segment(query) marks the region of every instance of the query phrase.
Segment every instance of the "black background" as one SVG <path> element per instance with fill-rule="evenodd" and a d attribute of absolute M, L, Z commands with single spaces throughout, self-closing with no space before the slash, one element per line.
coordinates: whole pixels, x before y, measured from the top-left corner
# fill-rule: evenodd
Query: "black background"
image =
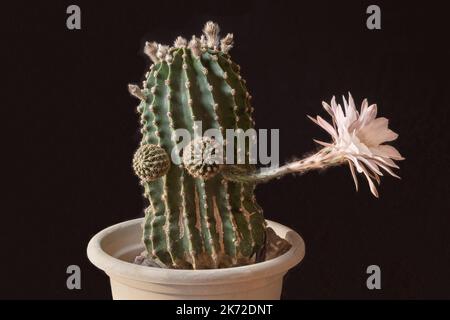
<path fill-rule="evenodd" d="M 219 23 L 224 33 L 234 32 L 236 45 L 230 54 L 239 63 L 253 97 L 257 128 L 280 128 L 280 158 L 282 162 L 314 150 L 313 138 L 328 139 L 324 133 L 307 119 L 306 115 L 324 114 L 320 102 L 351 91 L 358 104 L 365 97 L 378 104 L 380 114 L 390 119 L 390 127 L 401 135 L 394 144 L 407 159 L 400 163 L 402 180 L 384 177 L 380 188 L 380 199 L 374 199 L 360 177 L 361 190 L 356 194 L 348 168 L 337 168 L 284 179 L 258 187 L 257 196 L 267 218 L 289 226 L 302 234 L 308 248 L 303 263 L 287 275 L 283 297 L 289 299 L 346 298 L 388 299 L 397 298 L 450 298 L 449 133 L 449 29 L 448 14 L 441 2 L 321 1 L 220 1 L 55 1 L 43 3 L 16 2 L 2 5 L 1 16 L 2 94 L 4 157 L 1 230 L 0 298 L 110 299 L 109 284 L 105 275 L 88 262 L 85 251 L 89 238 L 106 226 L 144 215 L 141 190 L 131 168 L 131 157 L 139 142 L 138 119 L 134 109 L 138 101 L 125 90 L 128 83 L 140 83 L 149 62 L 141 52 L 146 39 L 170 44 L 179 35 L 199 34 L 204 22 L 211 19 Z M 66 28 L 66 7 L 71 4 L 80 5 L 82 12 L 82 31 L 71 31 Z M 372 264 L 380 265 L 382 273 L 382 290 L 369 291 L 366 287 L 366 267 Z M 382 12 L 382 30 L 371 31 L 366 28 L 366 7 L 378 3 Z M 66 266 L 78 264 L 82 271 L 82 291 L 66 289 Z"/>

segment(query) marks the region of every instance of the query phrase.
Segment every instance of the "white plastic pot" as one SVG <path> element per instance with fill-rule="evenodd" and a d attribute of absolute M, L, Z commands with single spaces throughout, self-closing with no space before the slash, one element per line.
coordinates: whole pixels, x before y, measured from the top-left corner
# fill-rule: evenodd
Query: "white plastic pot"
<path fill-rule="evenodd" d="M 292 245 L 291 249 L 283 255 L 271 260 L 251 265 L 231 268 L 200 270 L 187 270 L 155 268 L 131 263 L 138 254 L 144 250 L 141 240 L 142 228 L 142 218 L 120 223 L 105 229 L 94 236 L 88 244 L 87 253 L 89 260 L 110 277 L 113 299 L 196 299 L 200 300 L 213 299 L 217 300 L 240 299 L 280 299 L 283 278 L 287 271 L 296 265 L 303 259 L 305 252 L 304 242 L 299 234 L 289 228 L 275 222 L 267 221 L 277 234 L 289 241 Z"/>

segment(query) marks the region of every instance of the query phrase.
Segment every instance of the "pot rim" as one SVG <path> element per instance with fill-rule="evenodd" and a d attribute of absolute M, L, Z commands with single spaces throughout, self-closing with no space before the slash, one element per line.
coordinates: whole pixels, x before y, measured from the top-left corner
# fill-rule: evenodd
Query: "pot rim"
<path fill-rule="evenodd" d="M 120 232 L 120 230 L 137 224 L 142 225 L 143 218 L 136 218 L 138 219 L 129 220 L 110 226 L 97 233 L 89 242 L 87 249 L 87 255 L 89 260 L 97 267 L 105 272 L 111 277 L 118 277 L 136 281 L 163 284 L 190 285 L 197 285 L 231 283 L 245 282 L 260 278 L 267 278 L 285 273 L 300 262 L 303 258 L 305 254 L 305 245 L 303 240 L 299 234 L 290 228 L 278 223 L 266 219 L 268 226 L 273 228 L 279 235 L 280 231 L 293 246 L 286 253 L 273 259 L 249 265 L 235 267 L 215 269 L 200 269 L 196 270 L 182 269 L 168 269 L 145 266 L 135 264 L 121 260 L 105 252 L 102 246 L 102 241 L 107 237 L 114 233 Z"/>

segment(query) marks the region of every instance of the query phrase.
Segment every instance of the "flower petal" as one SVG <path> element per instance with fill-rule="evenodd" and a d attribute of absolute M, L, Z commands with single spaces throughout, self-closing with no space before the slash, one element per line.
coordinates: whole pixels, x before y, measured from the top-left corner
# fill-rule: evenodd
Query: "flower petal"
<path fill-rule="evenodd" d="M 362 167 L 359 163 L 357 158 L 350 154 L 346 154 L 345 157 L 350 160 L 352 161 L 356 168 L 358 173 L 362 173 L 363 171 Z"/>
<path fill-rule="evenodd" d="M 382 163 L 389 166 L 390 167 L 394 168 L 399 169 L 399 167 L 394 161 L 389 158 L 386 158 L 378 156 L 374 156 L 373 158 Z"/>
<path fill-rule="evenodd" d="M 322 105 L 323 107 L 332 118 L 334 118 L 334 113 L 330 105 L 329 106 L 326 102 L 322 101 Z"/>
<path fill-rule="evenodd" d="M 319 140 L 313 139 L 313 141 L 320 145 L 327 147 L 332 146 L 332 145 L 331 143 L 327 143 Z"/>
<path fill-rule="evenodd" d="M 384 165 L 384 164 L 377 162 L 377 163 L 380 167 L 386 171 L 392 176 L 396 178 L 401 179 L 401 177 L 395 174 L 389 167 Z"/>
<path fill-rule="evenodd" d="M 379 169 L 377 165 L 372 161 L 363 157 L 358 157 L 358 160 L 364 162 L 369 169 L 375 173 L 380 176 L 383 176 L 382 172 Z"/>
<path fill-rule="evenodd" d="M 366 99 L 364 99 L 361 105 L 360 114 L 361 118 L 364 115 L 367 109 L 368 105 L 368 100 Z"/>
<path fill-rule="evenodd" d="M 362 127 L 357 133 L 358 139 L 359 137 L 360 141 L 369 147 L 375 147 L 385 142 L 396 140 L 399 135 L 394 132 L 388 128 L 388 119 L 381 117 L 382 118 L 377 118 L 365 126 Z"/>
<path fill-rule="evenodd" d="M 362 111 L 361 110 L 360 121 L 362 125 L 366 125 L 375 119 L 377 114 L 377 106 L 378 105 L 374 104 L 366 108 L 364 108 L 364 112 Z"/>
<path fill-rule="evenodd" d="M 395 147 L 388 145 L 380 145 L 371 149 L 375 154 L 380 156 L 383 157 L 390 158 L 396 160 L 404 160 L 404 159 Z"/>
<path fill-rule="evenodd" d="M 337 139 L 337 133 L 335 129 L 329 123 L 319 116 L 316 117 L 318 118 L 316 118 L 319 125 L 320 126 L 325 130 L 335 139 Z"/>
<path fill-rule="evenodd" d="M 354 166 L 352 162 L 353 161 L 347 160 L 349 165 L 349 166 L 352 176 L 355 185 L 356 191 L 358 191 L 359 185 L 358 186 L 358 181 L 356 175 Z"/>
<path fill-rule="evenodd" d="M 316 124 L 319 125 L 318 121 L 314 118 L 308 115 L 307 116 L 308 118 Z"/>
<path fill-rule="evenodd" d="M 359 110 L 356 109 L 354 99 L 349 91 L 348 98 L 342 97 L 343 102 L 342 106 L 336 102 L 336 98 L 333 96 L 330 104 L 322 102 L 323 107 L 331 117 L 332 121 L 328 122 L 319 116 L 315 118 L 308 117 L 331 135 L 333 139 L 332 143 L 316 140 L 314 141 L 335 153 L 338 158 L 347 160 L 355 185 L 357 191 L 359 189 L 356 172 L 363 173 L 367 180 L 371 191 L 374 196 L 378 198 L 378 192 L 375 183 L 381 184 L 381 176 L 386 172 L 395 177 L 399 177 L 393 172 L 392 168 L 398 168 L 396 161 L 404 159 L 395 147 L 385 144 L 398 138 L 398 134 L 388 128 L 389 122 L 387 118 L 381 117 L 377 118 L 377 105 L 373 104 L 369 106 L 367 99 L 364 99 Z"/>
<path fill-rule="evenodd" d="M 369 174 L 366 169 L 362 166 L 363 170 L 363 172 L 369 184 L 370 189 L 373 195 L 377 198 L 379 197 L 378 191 L 377 191 L 376 187 L 370 177 Z"/>

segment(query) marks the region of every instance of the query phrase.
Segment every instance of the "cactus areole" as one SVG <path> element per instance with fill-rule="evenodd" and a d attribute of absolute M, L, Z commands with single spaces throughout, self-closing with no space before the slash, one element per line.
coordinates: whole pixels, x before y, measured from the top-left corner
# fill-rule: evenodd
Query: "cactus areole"
<path fill-rule="evenodd" d="M 266 231 L 266 226 L 262 210 L 256 201 L 254 194 L 255 183 L 226 180 L 216 164 L 190 162 L 178 153 L 180 165 L 168 165 L 166 161 L 170 156 L 177 143 L 174 133 L 175 129 L 184 128 L 194 135 L 195 121 L 201 121 L 203 130 L 214 128 L 221 131 L 240 128 L 245 130 L 254 126 L 251 112 L 250 95 L 240 74 L 239 66 L 230 59 L 229 51 L 233 45 L 233 35 L 229 34 L 219 41 L 217 24 L 208 21 L 203 31 L 204 35 L 200 38 L 193 37 L 189 42 L 179 36 L 172 47 L 147 42 L 144 49 L 152 63 L 141 88 L 135 85 L 129 85 L 129 92 L 141 100 L 138 107 L 142 137 L 141 146 L 134 156 L 133 167 L 144 189 L 144 195 L 149 204 L 145 211 L 145 219 L 143 235 L 147 257 L 169 268 L 197 269 L 231 267 L 253 263 L 264 247 Z M 205 144 L 209 141 L 198 141 Z M 164 150 L 167 156 L 160 153 Z"/>

